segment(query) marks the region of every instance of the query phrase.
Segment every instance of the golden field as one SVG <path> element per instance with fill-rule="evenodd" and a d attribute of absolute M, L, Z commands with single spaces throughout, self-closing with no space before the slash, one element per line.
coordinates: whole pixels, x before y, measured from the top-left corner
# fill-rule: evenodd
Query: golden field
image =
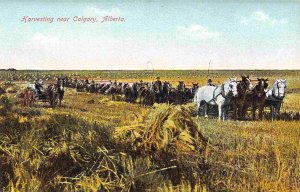
<path fill-rule="evenodd" d="M 79 93 L 67 88 L 62 107 L 51 108 L 46 104 L 38 104 L 31 108 L 22 107 L 19 103 L 19 99 L 12 93 L 1 97 L 2 101 L 0 112 L 0 186 L 5 191 L 300 191 L 300 121 L 219 121 L 213 117 L 196 119 L 193 104 L 178 106 L 156 105 L 152 107 L 145 107 L 120 101 L 111 101 L 111 97 L 97 94 Z M 0 72 L 3 81 L 20 82 L 27 82 L 36 76 L 52 76 L 67 75 L 77 73 L 82 78 L 96 79 L 100 80 L 115 79 L 126 82 L 139 81 L 140 79 L 152 81 L 156 76 L 160 76 L 163 81 L 170 81 L 175 85 L 178 80 L 184 80 L 187 86 L 196 81 L 203 85 L 209 76 L 215 82 L 223 82 L 226 78 L 243 74 L 249 74 L 251 78 L 260 77 L 268 77 L 271 83 L 275 78 L 286 78 L 288 85 L 288 93 L 281 111 L 300 112 L 300 80 L 299 71 L 213 71 L 209 73 L 205 71 L 122 71 L 113 72 L 89 71 L 44 71 L 40 72 L 24 71 L 16 72 Z"/>

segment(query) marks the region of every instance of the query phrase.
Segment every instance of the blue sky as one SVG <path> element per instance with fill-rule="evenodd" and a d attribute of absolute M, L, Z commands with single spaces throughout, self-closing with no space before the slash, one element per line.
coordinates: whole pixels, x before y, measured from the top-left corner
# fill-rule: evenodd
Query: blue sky
<path fill-rule="evenodd" d="M 62 1 L 58 2 L 46 1 L 39 2 L 35 1 L 0 1 L 0 58 L 1 68 L 14 67 L 20 69 L 148 69 L 151 62 L 151 69 L 207 69 L 210 60 L 212 69 L 299 69 L 300 55 L 300 4 L 296 1 L 247 1 L 243 2 L 230 0 L 232 1 L 113 1 L 89 1 L 84 3 L 77 1 Z M 20 22 L 25 15 L 31 18 L 40 17 L 54 17 L 54 23 L 42 22 Z M 72 21 L 74 16 L 90 18 L 94 17 L 98 19 L 99 23 L 80 23 Z M 100 22 L 104 16 L 120 17 L 124 18 L 126 22 Z M 66 23 L 55 22 L 58 17 L 69 17 L 70 21 Z"/>

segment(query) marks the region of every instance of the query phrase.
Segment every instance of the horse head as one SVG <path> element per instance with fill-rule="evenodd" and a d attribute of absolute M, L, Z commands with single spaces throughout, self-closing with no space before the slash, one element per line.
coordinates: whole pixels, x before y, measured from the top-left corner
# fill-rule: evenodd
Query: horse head
<path fill-rule="evenodd" d="M 57 87 L 58 91 L 64 91 L 64 86 L 65 84 L 63 79 L 58 79 L 57 82 Z"/>
<path fill-rule="evenodd" d="M 268 79 L 261 78 L 257 78 L 258 82 L 259 83 L 255 86 L 254 90 L 256 91 L 254 91 L 257 96 L 260 97 L 264 96 L 265 95 L 265 91 L 268 86 L 268 82 L 267 84 Z"/>
<path fill-rule="evenodd" d="M 264 89 L 267 89 L 268 85 L 268 78 L 264 79 L 263 78 L 264 84 Z"/>
<path fill-rule="evenodd" d="M 222 84 L 224 85 L 224 94 L 227 96 L 231 96 L 236 97 L 238 96 L 237 85 L 238 85 L 237 82 L 237 78 L 229 78 L 229 79 L 226 83 Z"/>
<path fill-rule="evenodd" d="M 250 77 L 249 79 L 249 75 L 243 76 L 245 75 L 240 76 L 242 77 L 241 85 L 242 89 L 246 90 L 245 91 L 249 90 L 247 91 L 251 90 L 250 91 L 254 89 L 254 87 L 252 83 Z"/>
<path fill-rule="evenodd" d="M 192 89 L 193 91 L 197 90 L 199 86 L 198 83 L 192 83 Z"/>
<path fill-rule="evenodd" d="M 277 79 L 273 85 L 272 94 L 276 97 L 282 99 L 285 97 L 286 89 L 286 79 L 278 79 L 278 81 Z"/>

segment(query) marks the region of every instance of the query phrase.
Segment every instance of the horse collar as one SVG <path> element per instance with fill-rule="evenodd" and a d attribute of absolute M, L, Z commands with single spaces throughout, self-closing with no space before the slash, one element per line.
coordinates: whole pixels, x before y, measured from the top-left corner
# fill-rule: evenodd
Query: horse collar
<path fill-rule="evenodd" d="M 225 95 L 225 91 L 224 84 L 222 84 L 221 89 L 221 94 L 225 99 L 229 98 L 229 97 Z"/>
<path fill-rule="evenodd" d="M 217 96 L 222 95 L 222 98 L 223 96 L 226 100 L 227 99 L 230 97 L 225 95 L 224 84 L 221 85 L 223 86 L 216 86 L 216 87 L 213 93 L 213 100 L 216 100 Z M 220 87 L 221 88 L 221 92 L 216 95 L 215 94 L 216 90 Z"/>

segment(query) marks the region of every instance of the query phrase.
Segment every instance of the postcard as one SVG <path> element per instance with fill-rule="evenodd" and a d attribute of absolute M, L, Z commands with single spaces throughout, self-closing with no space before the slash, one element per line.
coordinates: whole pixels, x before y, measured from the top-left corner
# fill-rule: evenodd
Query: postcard
<path fill-rule="evenodd" d="M 94 0 L 84 1 L 70 0 L 38 1 L 2 0 L 0 4 L 0 188 L 4 191 L 180 191 L 300 191 L 300 144 L 300 1 L 267 0 L 263 1 L 248 0 L 242 1 L 235 0 L 225 1 L 218 0 L 154 1 L 144 0 L 116 1 Z"/>

